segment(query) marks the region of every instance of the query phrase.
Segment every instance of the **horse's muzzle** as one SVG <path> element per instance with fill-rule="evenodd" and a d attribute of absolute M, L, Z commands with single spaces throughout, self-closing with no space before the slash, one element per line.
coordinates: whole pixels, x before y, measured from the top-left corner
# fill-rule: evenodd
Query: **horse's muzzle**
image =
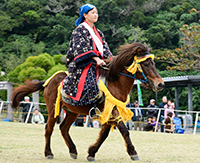
<path fill-rule="evenodd" d="M 152 88 L 154 92 L 157 92 L 162 91 L 165 85 L 163 81 L 161 82 L 160 80 L 160 82 L 149 80 L 148 81 L 147 86 Z"/>
<path fill-rule="evenodd" d="M 164 82 L 161 82 L 157 84 L 152 87 L 153 91 L 156 92 L 162 91 L 165 85 Z"/>
<path fill-rule="evenodd" d="M 163 83 L 159 83 L 158 85 L 158 89 L 161 90 L 165 87 L 164 81 Z"/>

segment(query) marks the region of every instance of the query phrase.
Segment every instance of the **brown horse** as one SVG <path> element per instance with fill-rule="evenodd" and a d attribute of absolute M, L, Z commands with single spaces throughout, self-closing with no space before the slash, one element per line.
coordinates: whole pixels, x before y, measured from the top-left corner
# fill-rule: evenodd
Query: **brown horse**
<path fill-rule="evenodd" d="M 132 64 L 134 60 L 134 56 L 141 57 L 145 56 L 146 54 L 150 54 L 151 50 L 147 46 L 140 43 L 132 43 L 120 47 L 118 55 L 112 59 L 108 66 L 109 70 L 108 71 L 104 70 L 102 74 L 107 78 L 108 82 L 108 89 L 113 96 L 120 101 L 125 102 L 134 84 L 134 78 L 131 77 L 135 76 L 125 69 Z M 28 81 L 25 85 L 17 87 L 12 94 L 12 107 L 15 108 L 19 105 L 20 100 L 26 95 L 30 93 L 34 92 L 38 90 L 44 90 L 44 97 L 49 116 L 47 122 L 45 129 L 45 138 L 46 142 L 44 154 L 49 159 L 53 159 L 53 154 L 50 145 L 50 141 L 54 126 L 58 118 L 54 118 L 55 107 L 55 103 L 57 96 L 57 89 L 60 83 L 66 76 L 65 72 L 60 73 L 53 77 L 45 88 L 42 86 L 45 82 Z M 132 160 L 140 160 L 129 136 L 129 132 L 122 121 L 118 122 L 114 121 L 110 121 L 102 125 L 100 133 L 98 138 L 94 144 L 89 147 L 88 152 L 88 161 L 95 161 L 95 155 L 101 145 L 107 137 L 109 133 L 112 124 L 116 125 L 123 137 L 127 148 L 127 151 L 130 156 Z M 89 106 L 73 106 L 64 102 L 62 99 L 60 102 L 60 107 L 66 111 L 66 116 L 60 125 L 60 129 L 63 137 L 69 149 L 70 156 L 74 159 L 78 158 L 77 157 L 77 152 L 76 147 L 71 138 L 69 134 L 69 130 L 71 126 L 76 119 L 79 114 L 88 115 L 89 111 Z M 164 83 L 162 79 L 158 73 L 156 69 L 154 61 L 150 58 L 140 63 L 143 73 L 143 76 L 141 72 L 137 71 L 135 75 L 137 79 L 145 79 L 144 74 L 149 81 L 143 84 L 151 88 L 155 91 L 159 91 L 163 89 Z M 115 117 L 119 115 L 118 111 L 114 108 L 111 114 Z M 104 103 L 97 106 L 102 112 L 104 108 Z"/>

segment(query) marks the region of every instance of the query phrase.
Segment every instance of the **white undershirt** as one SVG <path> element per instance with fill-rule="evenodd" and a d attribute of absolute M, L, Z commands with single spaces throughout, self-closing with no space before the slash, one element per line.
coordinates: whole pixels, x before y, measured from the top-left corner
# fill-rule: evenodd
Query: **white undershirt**
<path fill-rule="evenodd" d="M 90 26 L 85 22 L 82 22 L 84 23 L 80 23 L 85 26 L 86 30 L 87 28 L 88 30 L 90 33 L 90 34 L 92 37 L 99 51 L 100 52 L 101 52 L 102 57 L 103 55 L 103 45 L 99 38 L 98 38 Z"/>

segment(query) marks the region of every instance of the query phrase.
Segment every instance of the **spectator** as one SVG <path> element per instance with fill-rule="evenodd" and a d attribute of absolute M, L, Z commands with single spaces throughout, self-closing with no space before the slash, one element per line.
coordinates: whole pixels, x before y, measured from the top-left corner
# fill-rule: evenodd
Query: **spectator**
<path fill-rule="evenodd" d="M 161 132 L 164 132 L 164 125 L 162 125 L 163 122 L 165 118 L 164 117 L 164 110 L 161 110 L 160 116 L 160 120 L 159 121 L 161 124 Z M 163 96 L 162 101 L 163 102 L 159 104 L 159 108 L 164 108 L 164 107 L 167 103 L 167 97 L 165 96 Z"/>
<path fill-rule="evenodd" d="M 154 133 L 156 131 L 157 132 L 159 128 L 159 124 L 157 124 L 157 119 L 158 118 L 154 117 L 152 119 L 152 124 L 151 124 L 153 128 Z M 155 131 L 156 123 L 157 125 L 157 129 Z"/>
<path fill-rule="evenodd" d="M 164 122 L 165 124 L 165 132 L 168 133 L 173 133 L 174 129 L 173 120 L 172 118 L 173 114 L 174 113 L 170 112 L 167 114 L 167 117 Z"/>
<path fill-rule="evenodd" d="M 126 126 L 128 130 L 132 130 L 133 122 L 132 124 L 132 119 L 128 121 L 127 121 L 125 125 Z M 134 104 L 129 102 L 126 106 L 128 108 L 133 108 L 134 106 Z M 133 110 L 135 109 L 131 109 L 132 112 L 135 112 Z"/>
<path fill-rule="evenodd" d="M 148 109 L 147 112 L 147 116 L 150 117 L 157 117 L 158 111 L 157 109 Z M 157 106 L 155 104 L 155 100 L 153 99 L 150 100 L 150 105 L 147 106 L 147 108 L 157 108 Z"/>
<path fill-rule="evenodd" d="M 95 128 L 99 128 L 100 127 L 99 122 L 100 121 L 94 120 L 93 123 L 93 127 Z"/>
<path fill-rule="evenodd" d="M 44 116 L 40 113 L 38 109 L 35 109 L 32 117 L 32 120 L 31 120 L 33 124 L 44 124 Z"/>
<path fill-rule="evenodd" d="M 171 101 L 173 100 L 168 100 L 167 104 L 163 107 L 165 108 L 164 114 L 165 120 L 167 118 L 167 114 L 170 112 L 172 112 L 173 116 L 171 117 L 174 117 L 174 110 L 175 106 L 173 102 Z"/>
<path fill-rule="evenodd" d="M 149 116 L 146 123 L 144 125 L 143 130 L 146 131 L 153 131 L 153 127 L 152 124 L 153 120 L 152 122 L 152 118 L 153 117 Z"/>
<path fill-rule="evenodd" d="M 21 102 L 19 106 L 24 108 L 23 109 L 22 112 L 23 110 L 22 119 L 23 117 L 23 122 L 25 122 L 27 118 L 29 110 L 30 109 L 31 109 L 31 113 L 33 108 L 34 108 L 34 103 L 33 105 L 29 100 L 31 99 L 27 96 L 25 96 L 24 99 L 25 100 Z M 28 121 L 26 122 L 31 123 L 31 116 L 30 114 Z M 29 107 L 31 107 L 31 103 L 32 104 L 32 108 Z"/>
<path fill-rule="evenodd" d="M 89 116 L 88 119 L 88 123 L 87 127 L 93 127 L 93 118 L 92 120 Z"/>
<path fill-rule="evenodd" d="M 134 115 L 132 119 L 134 122 L 134 130 L 137 130 L 138 126 L 140 131 L 142 130 L 142 122 L 144 113 L 143 109 L 141 109 L 139 108 L 139 104 L 137 100 L 134 102 L 134 107 L 136 108 L 132 110 L 134 113 Z"/>

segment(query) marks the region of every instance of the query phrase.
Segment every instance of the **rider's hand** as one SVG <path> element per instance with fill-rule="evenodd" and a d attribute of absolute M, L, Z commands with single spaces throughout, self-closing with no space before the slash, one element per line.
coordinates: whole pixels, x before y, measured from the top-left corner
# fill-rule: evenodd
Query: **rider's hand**
<path fill-rule="evenodd" d="M 97 65 L 101 66 L 106 64 L 103 60 L 98 57 L 92 57 L 97 63 Z"/>

